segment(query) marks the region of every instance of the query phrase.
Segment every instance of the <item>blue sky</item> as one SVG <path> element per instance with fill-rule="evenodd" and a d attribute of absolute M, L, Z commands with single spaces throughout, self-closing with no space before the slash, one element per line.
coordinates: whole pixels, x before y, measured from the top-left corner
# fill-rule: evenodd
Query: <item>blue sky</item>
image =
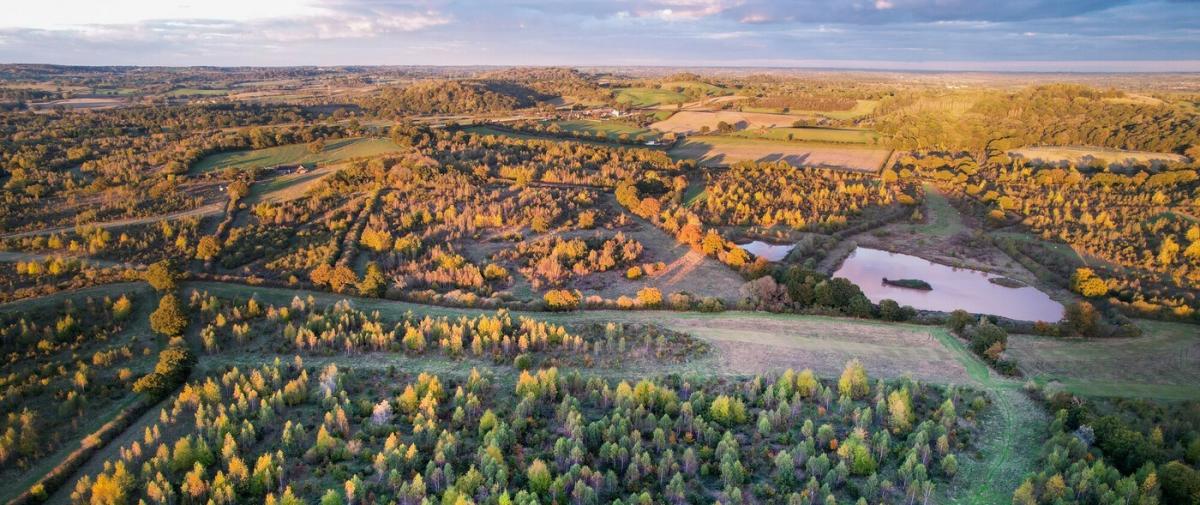
<path fill-rule="evenodd" d="M 0 18 L 0 63 L 27 63 L 153 65 L 470 65 L 627 65 L 750 66 L 977 70 L 1094 71 L 1200 71 L 1200 0 L 787 0 L 516 0 L 409 1 L 405 0 L 220 0 L 152 1 L 42 0 L 7 9 Z"/>

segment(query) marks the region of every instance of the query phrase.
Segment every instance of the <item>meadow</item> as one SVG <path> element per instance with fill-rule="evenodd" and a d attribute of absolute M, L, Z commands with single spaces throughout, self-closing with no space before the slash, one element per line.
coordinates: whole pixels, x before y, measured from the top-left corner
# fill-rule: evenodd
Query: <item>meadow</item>
<path fill-rule="evenodd" d="M 795 166 L 815 167 L 841 169 L 859 172 L 879 172 L 890 154 L 890 150 L 855 146 L 838 146 L 827 144 L 749 139 L 710 135 L 690 137 L 669 152 L 673 157 L 695 159 L 702 164 L 710 166 L 724 166 L 740 161 L 757 161 L 762 162 L 783 161 Z"/>
<path fill-rule="evenodd" d="M 1137 397 L 1176 400 L 1200 398 L 1200 372 L 1195 365 L 1200 361 L 1200 340 L 1194 326 L 1168 322 L 1138 321 L 1145 334 L 1141 337 L 1094 340 L 1067 339 L 1024 335 L 1010 335 L 1008 352 L 1016 359 L 1027 376 L 1036 381 L 1083 396 Z"/>
<path fill-rule="evenodd" d="M 873 113 L 880 103 L 878 100 L 861 100 L 856 100 L 856 104 L 850 109 L 842 111 L 817 111 L 797 110 L 791 109 L 785 110 L 778 108 L 743 106 L 742 110 L 748 112 L 753 112 L 786 114 L 798 116 L 819 117 L 826 117 L 832 119 L 848 121 L 853 120 L 867 116 Z"/>
<path fill-rule="evenodd" d="M 733 132 L 727 135 L 738 137 L 758 139 L 807 142 L 822 142 L 826 143 L 878 145 L 880 138 L 877 133 L 868 129 L 846 128 L 830 128 L 808 127 L 804 128 L 786 127 L 777 127 L 773 128 L 757 129 L 750 128 Z"/>
<path fill-rule="evenodd" d="M 320 152 L 312 153 L 306 144 L 294 144 L 254 150 L 228 152 L 211 155 L 199 161 L 190 169 L 190 173 L 199 174 L 230 168 L 242 169 L 267 168 L 284 165 L 303 165 L 308 166 L 335 163 L 353 158 L 372 156 L 401 151 L 400 147 L 388 139 L 361 137 L 335 140 L 330 140 Z"/>

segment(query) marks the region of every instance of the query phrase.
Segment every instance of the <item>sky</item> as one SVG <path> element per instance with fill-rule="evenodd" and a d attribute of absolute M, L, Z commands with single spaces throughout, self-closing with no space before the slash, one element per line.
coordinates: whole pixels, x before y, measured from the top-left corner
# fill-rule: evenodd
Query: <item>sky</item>
<path fill-rule="evenodd" d="M 804 67 L 919 70 L 1076 71 L 1200 71 L 1200 0 L 428 0 L 40 0 L 32 2 L 1 1 L 0 6 L 0 63 L 42 63 L 88 65 L 241 66 L 338 65 L 603 65 Z"/>

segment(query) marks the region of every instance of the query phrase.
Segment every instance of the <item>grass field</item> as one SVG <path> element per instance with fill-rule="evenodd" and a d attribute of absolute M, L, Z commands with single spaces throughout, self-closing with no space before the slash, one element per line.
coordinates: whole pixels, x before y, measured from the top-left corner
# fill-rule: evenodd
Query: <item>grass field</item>
<path fill-rule="evenodd" d="M 879 135 L 872 130 L 866 129 L 844 128 L 808 128 L 778 127 L 763 129 L 748 129 L 735 132 L 729 135 L 745 138 L 791 141 L 800 141 L 838 143 L 873 145 L 878 143 Z"/>
<path fill-rule="evenodd" d="M 690 134 L 699 132 L 705 127 L 715 132 L 721 122 L 728 123 L 738 130 L 784 127 L 790 127 L 797 118 L 791 115 L 727 111 L 702 111 L 682 110 L 664 120 L 651 124 L 651 128 L 660 131 Z"/>
<path fill-rule="evenodd" d="M 228 90 L 218 89 L 183 88 L 178 88 L 170 91 L 165 94 L 167 96 L 194 96 L 198 95 L 207 96 L 223 96 L 228 94 Z"/>
<path fill-rule="evenodd" d="M 878 172 L 890 154 L 890 150 L 850 145 L 841 146 L 837 145 L 779 141 L 748 139 L 723 136 L 698 136 L 690 138 L 670 151 L 672 157 L 694 159 L 703 164 L 713 166 L 725 166 L 740 161 L 783 161 L 792 165 L 841 169 L 865 172 Z"/>
<path fill-rule="evenodd" d="M 817 116 L 840 120 L 851 120 L 870 115 L 876 108 L 879 104 L 879 101 L 873 100 L 857 100 L 855 106 L 850 109 L 842 111 L 789 110 L 786 112 L 779 108 L 757 107 L 743 107 L 742 110 L 749 112 L 778 113 L 785 113 L 790 115 L 803 116 Z"/>
<path fill-rule="evenodd" d="M 687 101 L 688 97 L 683 94 L 672 90 L 666 89 L 642 87 L 635 87 L 633 88 L 622 88 L 615 91 L 615 98 L 618 103 L 627 104 L 636 107 L 648 107 L 661 104 L 670 103 L 682 103 Z"/>
<path fill-rule="evenodd" d="M 616 140 L 620 135 L 625 134 L 631 139 L 641 136 L 648 140 L 658 138 L 658 132 L 647 128 L 643 128 L 627 123 L 619 121 L 570 120 L 553 122 L 566 132 L 582 132 L 592 135 L 602 133 L 610 139 Z"/>
<path fill-rule="evenodd" d="M 469 133 L 480 135 L 490 135 L 527 140 L 546 140 L 558 142 L 576 142 L 607 147 L 620 146 L 620 144 L 603 140 L 593 140 L 558 137 L 550 135 L 541 135 L 533 133 L 526 133 L 494 128 L 489 126 L 470 126 L 462 129 Z"/>
<path fill-rule="evenodd" d="M 1200 399 L 1200 351 L 1200 338 L 1194 325 L 1151 321 L 1137 321 L 1145 333 L 1142 337 L 1126 339 L 1081 340 L 1019 335 L 1010 336 L 1008 353 L 1016 360 L 1027 375 L 1041 383 L 1057 384 L 1076 394 L 1094 396 L 1140 397 L 1164 399 Z"/>
<path fill-rule="evenodd" d="M 352 158 L 378 155 L 393 152 L 399 152 L 401 148 L 388 139 L 360 137 L 358 138 L 340 139 L 329 141 L 321 152 L 314 154 L 309 152 L 306 144 L 294 144 L 256 150 L 227 152 L 211 155 L 201 160 L 191 168 L 191 173 L 201 173 L 233 167 L 241 169 L 266 168 L 281 165 L 303 164 L 307 166 L 340 162 Z"/>
<path fill-rule="evenodd" d="M 1138 151 L 1126 151 L 1096 147 L 1027 147 L 1013 150 L 1009 153 L 1032 160 L 1055 164 L 1071 162 L 1078 164 L 1085 163 L 1091 160 L 1099 160 L 1107 164 L 1141 164 L 1159 162 L 1186 162 L 1186 156 L 1170 153 L 1161 153 Z"/>

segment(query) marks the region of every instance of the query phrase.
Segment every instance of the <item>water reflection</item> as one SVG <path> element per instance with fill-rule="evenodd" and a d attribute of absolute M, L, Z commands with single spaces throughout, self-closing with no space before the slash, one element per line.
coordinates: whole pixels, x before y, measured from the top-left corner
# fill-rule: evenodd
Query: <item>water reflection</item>
<path fill-rule="evenodd" d="M 795 247 L 795 244 L 783 244 L 779 245 L 758 241 L 754 241 L 746 244 L 737 244 L 742 248 L 754 255 L 754 256 L 763 258 L 769 261 L 779 261 L 785 258 L 790 251 Z"/>
<path fill-rule="evenodd" d="M 914 256 L 867 248 L 859 247 L 848 256 L 833 276 L 846 278 L 859 285 L 870 300 L 876 303 L 883 299 L 892 299 L 903 305 L 910 305 L 918 309 L 945 311 L 961 309 L 974 313 L 991 314 L 1021 320 L 1054 322 L 1062 318 L 1063 306 L 1044 293 L 1032 287 L 1009 288 L 989 282 L 988 278 L 999 277 L 985 272 L 939 264 Z M 918 279 L 928 282 L 934 289 L 925 291 L 888 285 L 881 282 L 884 277 L 894 280 L 903 279 Z"/>

